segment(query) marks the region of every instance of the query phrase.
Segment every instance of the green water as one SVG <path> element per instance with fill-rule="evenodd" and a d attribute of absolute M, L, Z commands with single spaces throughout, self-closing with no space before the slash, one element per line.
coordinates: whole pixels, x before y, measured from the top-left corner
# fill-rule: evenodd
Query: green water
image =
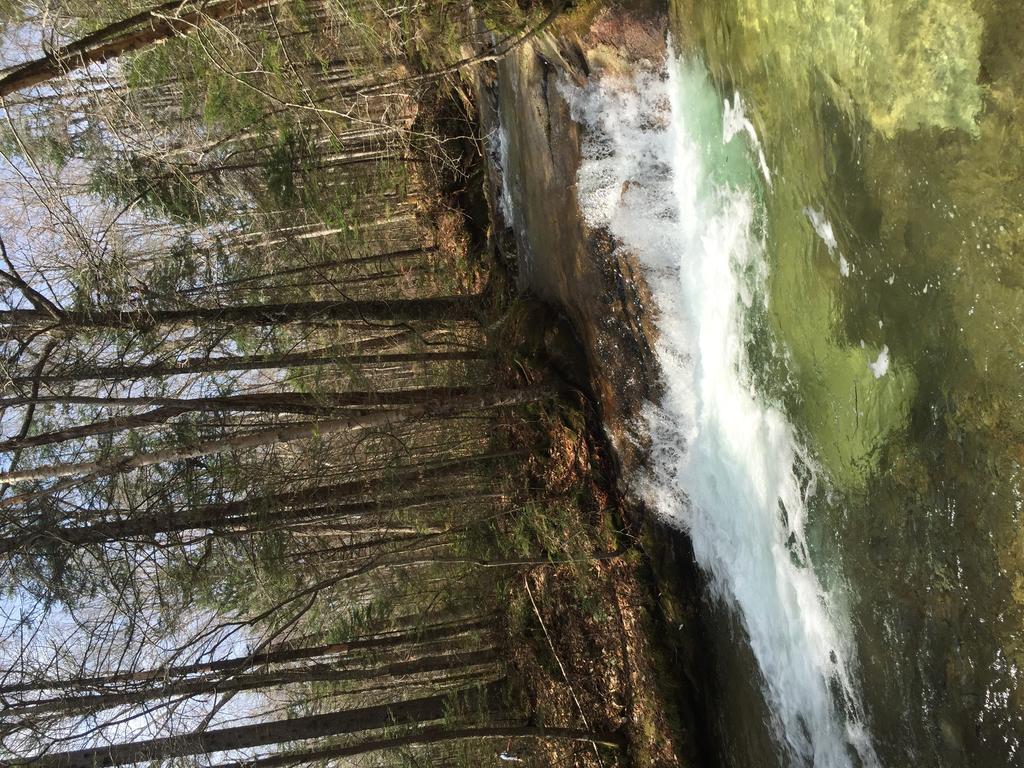
<path fill-rule="evenodd" d="M 1021 468 L 1024 452 L 1024 4 L 1019 0 L 679 0 L 673 7 L 675 45 L 704 58 L 724 98 L 740 93 L 763 146 L 773 183 L 763 185 L 770 269 L 768 306 L 750 351 L 763 389 L 782 401 L 827 476 L 830 492 L 817 494 L 810 532 L 824 579 L 845 594 L 857 647 L 858 673 L 878 754 L 885 766 L 1014 766 L 1024 764 L 1024 498 Z M 833 226 L 834 249 L 814 230 L 810 208 Z M 889 367 L 880 378 L 871 366 L 888 349 Z"/>

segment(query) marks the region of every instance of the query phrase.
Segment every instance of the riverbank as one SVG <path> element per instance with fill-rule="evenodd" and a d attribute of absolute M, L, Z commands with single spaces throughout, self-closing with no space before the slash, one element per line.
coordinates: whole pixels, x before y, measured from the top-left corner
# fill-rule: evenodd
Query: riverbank
<path fill-rule="evenodd" d="M 579 692 L 569 686 L 559 694 L 538 667 L 541 652 L 514 657 L 526 687 L 559 722 L 582 712 L 629 735 L 631 766 L 709 765 L 715 762 L 709 652 L 701 619 L 702 580 L 686 538 L 648 513 L 629 487 L 645 463 L 648 447 L 636 426 L 646 403 L 658 397 L 658 371 L 653 349 L 656 336 L 649 292 L 637 261 L 621 250 L 606 231 L 589 227 L 581 216 L 575 190 L 582 138 L 566 84 L 581 84 L 597 73 L 626 78 L 639 69 L 653 71 L 664 65 L 668 10 L 657 3 L 633 3 L 631 9 L 584 9 L 546 29 L 496 64 L 479 70 L 474 86 L 486 151 L 486 190 L 492 226 L 488 243 L 495 258 L 506 265 L 517 295 L 536 298 L 559 318 L 559 330 L 546 338 L 547 364 L 587 395 L 573 415 L 581 429 L 549 436 L 552 464 L 572 463 L 570 486 L 552 490 L 555 497 L 583 499 L 583 504 L 565 504 L 567 531 L 579 526 L 592 532 L 594 540 L 631 547 L 627 557 L 597 564 L 588 573 L 534 572 L 528 582 L 542 597 L 536 619 L 543 624 L 551 655 L 565 664 L 564 677 L 580 680 Z M 555 745 L 547 745 L 544 765 L 575 765 Z"/>

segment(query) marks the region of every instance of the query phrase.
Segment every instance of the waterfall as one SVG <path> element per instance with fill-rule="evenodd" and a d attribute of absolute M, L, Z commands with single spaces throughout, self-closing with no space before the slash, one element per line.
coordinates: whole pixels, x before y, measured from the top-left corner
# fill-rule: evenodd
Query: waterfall
<path fill-rule="evenodd" d="M 593 78 L 585 87 L 563 86 L 576 120 L 585 128 L 584 157 L 577 179 L 580 208 L 589 225 L 606 228 L 643 266 L 659 311 L 657 353 L 664 380 L 662 400 L 649 406 L 644 427 L 652 443 L 651 470 L 638 486 L 653 508 L 689 534 L 700 566 L 707 572 L 714 596 L 727 604 L 739 618 L 757 661 L 778 740 L 792 765 L 837 766 L 878 766 L 857 688 L 853 650 L 842 609 L 816 575 L 805 536 L 809 499 L 814 492 L 813 462 L 780 407 L 756 392 L 746 359 L 745 319 L 750 310 L 767 301 L 762 194 L 770 194 L 771 178 L 753 125 L 745 116 L 739 95 L 722 103 L 701 63 L 670 55 L 666 71 L 643 71 L 629 78 Z"/>

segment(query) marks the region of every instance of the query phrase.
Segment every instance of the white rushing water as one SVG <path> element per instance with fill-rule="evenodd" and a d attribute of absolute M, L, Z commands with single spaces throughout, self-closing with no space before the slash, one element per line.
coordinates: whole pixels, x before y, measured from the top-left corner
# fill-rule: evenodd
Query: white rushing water
<path fill-rule="evenodd" d="M 710 577 L 711 587 L 739 616 L 760 669 L 777 736 L 792 765 L 838 766 L 877 765 L 851 667 L 853 655 L 841 612 L 814 572 L 805 538 L 808 499 L 814 489 L 799 481 L 797 467 L 811 465 L 783 412 L 754 391 L 745 361 L 744 318 L 755 302 L 766 302 L 763 286 L 766 276 L 759 195 L 769 176 L 753 124 L 741 113 L 741 99 L 722 103 L 700 63 L 673 59 L 668 72 L 639 74 L 632 82 L 598 80 L 582 88 L 565 86 L 577 120 L 585 127 L 584 160 L 577 179 L 580 208 L 591 225 L 605 227 L 643 263 L 660 312 L 658 354 L 666 388 L 661 402 L 650 407 L 645 425 L 652 442 L 652 469 L 641 490 L 660 513 L 689 532 L 698 561 Z"/>

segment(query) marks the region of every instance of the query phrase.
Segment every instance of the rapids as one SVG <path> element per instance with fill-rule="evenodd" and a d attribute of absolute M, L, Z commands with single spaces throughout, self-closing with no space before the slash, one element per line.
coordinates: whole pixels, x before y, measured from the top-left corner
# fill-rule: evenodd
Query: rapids
<path fill-rule="evenodd" d="M 741 93 L 745 119 L 755 130 L 774 184 L 763 191 L 764 306 L 747 309 L 746 370 L 760 397 L 779 406 L 815 468 L 819 492 L 807 498 L 806 540 L 818 578 L 843 606 L 854 680 L 874 750 L 883 766 L 1020 766 L 1024 715 L 1024 474 L 1024 207 L 1024 5 L 1014 0 L 733 0 L 704 4 L 674 1 L 674 37 L 687 58 L 703 63 L 720 98 L 733 104 Z"/>
<path fill-rule="evenodd" d="M 754 128 L 744 114 L 740 95 L 723 105 L 700 62 L 670 56 L 667 72 L 642 72 L 629 84 L 596 80 L 569 95 L 575 118 L 587 128 L 577 186 L 581 211 L 591 226 L 606 228 L 644 264 L 659 312 L 658 358 L 667 390 L 659 403 L 650 405 L 645 422 L 652 444 L 652 473 L 640 481 L 640 491 L 657 511 L 689 532 L 699 564 L 710 574 L 713 593 L 738 614 L 760 670 L 778 738 L 795 761 L 826 767 L 850 766 L 854 754 L 863 766 L 876 764 L 853 673 L 853 655 L 841 607 L 817 578 L 806 539 L 807 497 L 815 493 L 813 464 L 781 409 L 758 392 L 747 369 L 745 317 L 755 304 L 764 305 L 767 264 L 764 259 L 762 188 L 772 184 Z"/>

